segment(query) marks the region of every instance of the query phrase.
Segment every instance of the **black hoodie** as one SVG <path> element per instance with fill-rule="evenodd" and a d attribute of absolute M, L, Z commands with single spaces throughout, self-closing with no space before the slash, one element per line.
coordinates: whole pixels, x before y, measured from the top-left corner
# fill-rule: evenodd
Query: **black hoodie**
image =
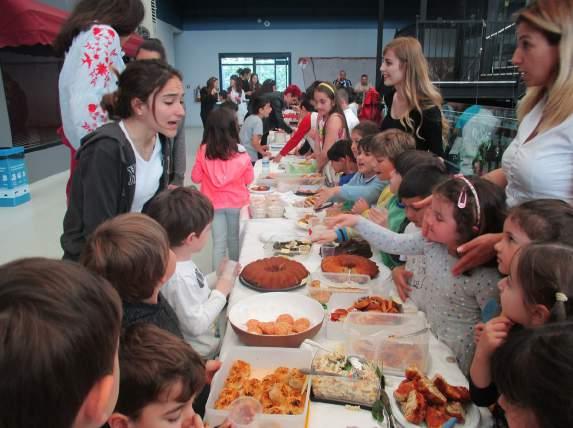
<path fill-rule="evenodd" d="M 63 222 L 63 234 L 61 238 L 61 244 L 64 251 L 64 259 L 78 260 L 89 235 L 105 220 L 130 211 L 134 196 L 136 181 L 136 162 L 134 150 L 116 121 L 102 126 L 82 139 L 81 144 L 76 156 L 78 163 L 73 175 L 69 203 Z M 159 185 L 159 192 L 167 187 L 170 158 L 170 141 L 161 134 L 163 161 L 163 173 Z"/>

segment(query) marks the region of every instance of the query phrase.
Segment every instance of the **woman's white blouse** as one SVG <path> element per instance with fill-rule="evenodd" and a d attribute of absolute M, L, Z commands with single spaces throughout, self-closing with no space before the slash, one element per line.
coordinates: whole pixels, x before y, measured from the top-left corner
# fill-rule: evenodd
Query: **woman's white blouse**
<path fill-rule="evenodd" d="M 536 136 L 529 141 L 525 142 L 537 126 L 540 120 L 546 100 L 544 99 L 537 104 L 523 119 L 515 139 L 508 147 L 503 156 L 502 165 L 507 181 L 506 193 L 508 206 L 514 206 L 530 200 L 545 198 L 560 199 L 573 205 L 573 114 L 560 124 Z"/>

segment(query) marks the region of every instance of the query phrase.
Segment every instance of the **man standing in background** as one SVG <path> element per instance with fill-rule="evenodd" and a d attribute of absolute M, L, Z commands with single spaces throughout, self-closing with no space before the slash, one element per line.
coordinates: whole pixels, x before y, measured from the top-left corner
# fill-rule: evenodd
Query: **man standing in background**
<path fill-rule="evenodd" d="M 337 80 L 333 81 L 333 84 L 337 89 L 343 87 L 345 88 L 352 87 L 352 84 L 350 80 L 346 78 L 346 72 L 343 70 L 339 70 L 339 75 Z"/>

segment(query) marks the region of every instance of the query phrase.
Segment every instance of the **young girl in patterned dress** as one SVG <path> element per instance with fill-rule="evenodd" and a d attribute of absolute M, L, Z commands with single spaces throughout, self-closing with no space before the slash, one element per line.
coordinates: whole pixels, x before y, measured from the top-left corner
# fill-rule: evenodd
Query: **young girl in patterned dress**
<path fill-rule="evenodd" d="M 352 226 L 374 247 L 387 253 L 409 255 L 425 255 L 426 279 L 432 292 L 427 295 L 426 314 L 435 335 L 451 348 L 463 372 L 467 374 L 475 349 L 473 335 L 474 325 L 481 321 L 482 310 L 488 301 L 500 295 L 496 285 L 500 275 L 495 267 L 482 267 L 473 270 L 470 274 L 458 277 L 452 275 L 451 270 L 457 259 L 456 249 L 459 245 L 485 233 L 495 233 L 501 230 L 504 218 L 505 205 L 503 191 L 493 184 L 482 179 L 457 176 L 438 186 L 433 193 L 432 206 L 427 216 L 428 231 L 425 237 L 420 233 L 412 234 L 398 234 L 380 226 L 358 215 L 342 215 L 331 220 L 331 224 L 339 227 Z"/>

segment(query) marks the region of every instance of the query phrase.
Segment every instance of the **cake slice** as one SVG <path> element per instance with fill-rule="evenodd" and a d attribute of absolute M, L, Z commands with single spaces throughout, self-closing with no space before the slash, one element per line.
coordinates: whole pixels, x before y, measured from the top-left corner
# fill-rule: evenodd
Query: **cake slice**
<path fill-rule="evenodd" d="M 398 402 L 402 402 L 406 401 L 410 392 L 416 389 L 416 381 L 413 381 L 405 380 L 400 383 L 398 387 L 394 392 L 394 396 Z"/>
<path fill-rule="evenodd" d="M 407 421 L 414 424 L 419 424 L 425 419 L 427 408 L 426 401 L 421 393 L 413 389 L 408 395 L 407 400 L 401 403 L 401 408 L 404 415 Z"/>
<path fill-rule="evenodd" d="M 428 428 L 440 428 L 452 417 L 447 414 L 444 406 L 429 406 L 426 413 L 425 421 Z"/>
<path fill-rule="evenodd" d="M 433 383 L 427 378 L 422 379 L 418 380 L 417 389 L 424 397 L 429 403 L 437 405 L 446 405 L 447 401 L 446 397 L 441 393 L 439 389 L 435 387 Z"/>
<path fill-rule="evenodd" d="M 432 382 L 436 387 L 448 400 L 455 401 L 466 402 L 470 401 L 470 394 L 468 388 L 459 386 L 453 386 L 447 383 L 441 375 L 438 374 L 434 376 Z"/>

